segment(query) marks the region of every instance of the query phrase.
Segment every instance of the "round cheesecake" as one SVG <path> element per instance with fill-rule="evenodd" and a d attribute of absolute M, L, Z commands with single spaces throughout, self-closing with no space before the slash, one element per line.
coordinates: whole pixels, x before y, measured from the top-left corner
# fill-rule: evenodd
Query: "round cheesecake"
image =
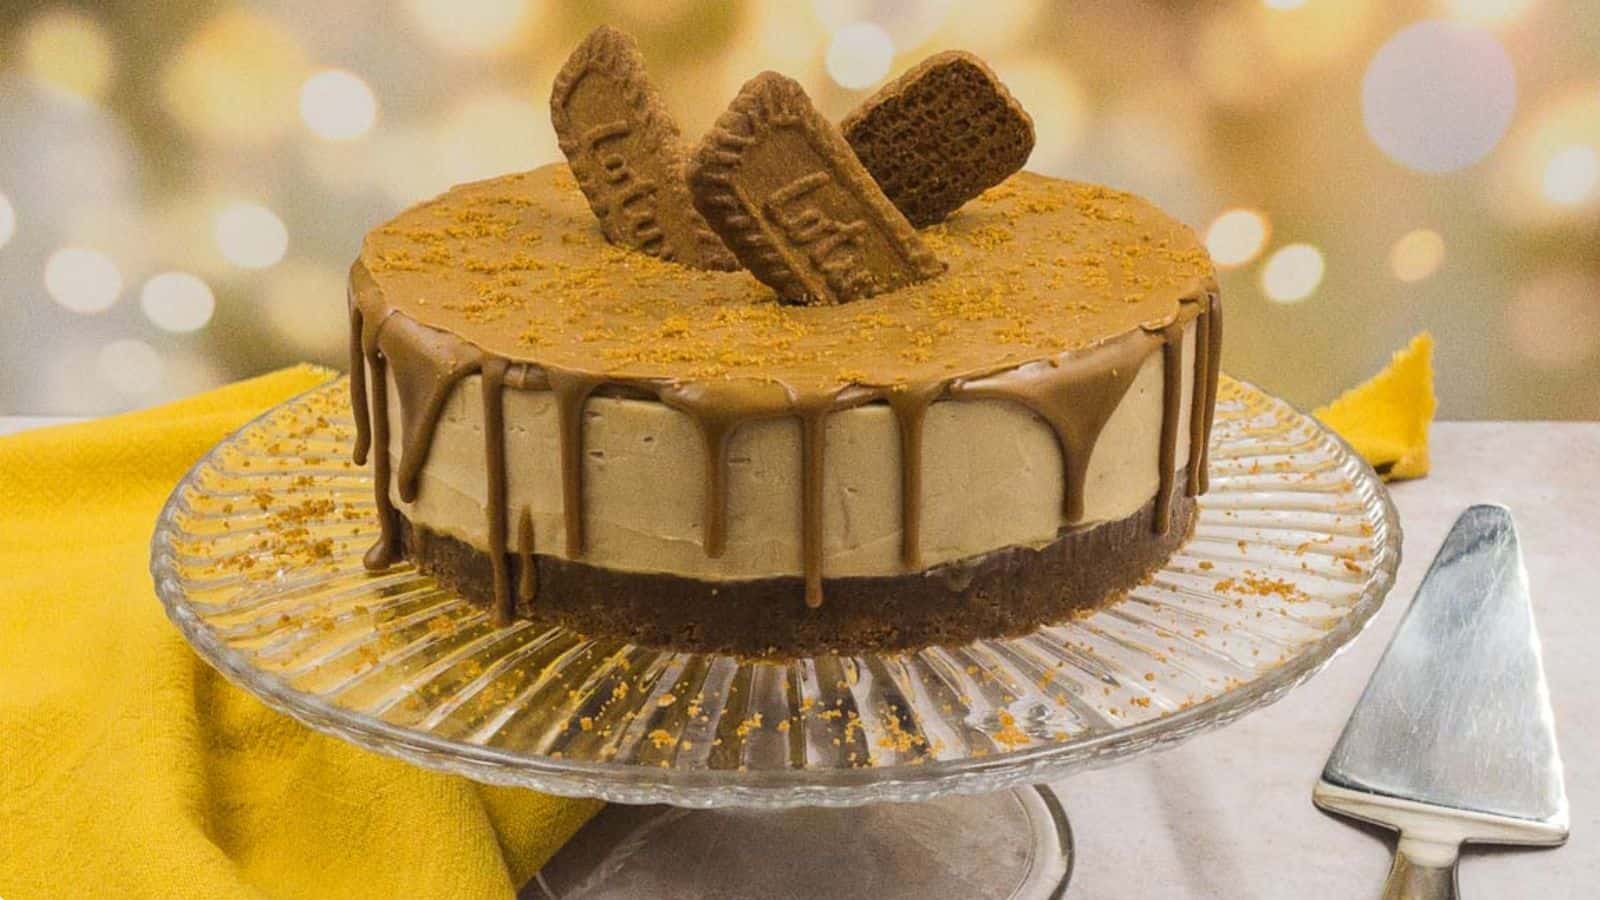
<path fill-rule="evenodd" d="M 564 165 L 457 187 L 369 233 L 351 276 L 353 406 L 360 429 L 356 459 L 372 458 L 382 536 L 367 558 L 372 569 L 407 559 L 506 620 L 517 617 L 564 625 L 587 635 L 687 650 L 755 654 L 894 649 L 1019 633 L 1103 603 L 1155 570 L 1187 536 L 1205 480 L 1205 448 L 1215 399 L 1221 327 L 1213 266 L 1191 231 L 1137 196 L 1020 172 L 919 236 L 949 268 L 926 281 L 838 306 L 788 306 L 747 272 L 697 270 L 610 245 Z"/>

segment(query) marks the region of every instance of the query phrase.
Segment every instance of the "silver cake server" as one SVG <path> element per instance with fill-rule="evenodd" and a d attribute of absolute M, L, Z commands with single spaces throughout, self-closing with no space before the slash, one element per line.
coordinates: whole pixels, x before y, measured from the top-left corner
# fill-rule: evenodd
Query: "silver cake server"
<path fill-rule="evenodd" d="M 1383 898 L 1450 898 L 1456 896 L 1456 862 L 1462 842 L 1556 845 L 1567 840 L 1569 819 L 1562 770 L 1520 545 L 1509 510 L 1482 504 L 1464 511 L 1446 538 L 1326 764 L 1312 799 L 1322 809 L 1399 830 L 1400 836 Z"/>

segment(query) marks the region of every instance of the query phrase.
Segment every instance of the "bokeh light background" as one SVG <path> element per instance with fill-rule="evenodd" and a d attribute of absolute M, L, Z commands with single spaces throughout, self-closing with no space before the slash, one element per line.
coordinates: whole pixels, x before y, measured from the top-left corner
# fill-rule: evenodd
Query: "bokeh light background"
<path fill-rule="evenodd" d="M 696 140 L 747 77 L 770 67 L 801 79 L 827 114 L 841 116 L 882 81 L 939 48 L 962 47 L 986 56 L 1036 118 L 1039 141 L 1029 168 L 1145 193 L 1202 232 L 1221 267 L 1230 323 L 1224 366 L 1305 406 L 1372 372 L 1417 329 L 1436 333 L 1442 416 L 1458 418 L 1600 418 L 1600 3 L 1550 0 L 1250 0 L 1205 3 L 886 0 L 771 2 L 480 0 L 4 0 L 0 20 L 0 413 L 95 414 L 149 404 L 301 359 L 344 365 L 344 271 L 368 228 L 451 185 L 560 159 L 545 105 L 554 70 L 587 30 L 605 21 L 634 32 L 687 137 Z"/>

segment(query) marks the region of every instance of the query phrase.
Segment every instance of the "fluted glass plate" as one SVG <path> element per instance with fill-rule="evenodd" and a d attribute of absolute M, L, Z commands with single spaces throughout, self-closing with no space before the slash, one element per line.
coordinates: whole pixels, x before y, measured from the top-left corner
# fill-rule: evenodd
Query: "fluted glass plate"
<path fill-rule="evenodd" d="M 704 807 L 830 805 L 917 800 L 1038 783 L 1187 738 L 1270 702 L 1318 670 L 1368 622 L 1394 580 L 1401 540 L 1394 508 L 1372 470 L 1315 421 L 1251 386 L 1224 378 L 1213 435 L 1210 492 L 1202 498 L 1194 536 L 1146 583 L 1091 615 L 1015 638 L 909 652 L 762 661 L 652 649 L 522 622 L 497 629 L 485 612 L 408 566 L 370 575 L 360 560 L 377 535 L 370 475 L 347 460 L 354 430 L 343 378 L 286 402 L 226 439 L 183 477 L 159 517 L 152 544 L 152 574 L 166 610 L 200 655 L 240 686 L 309 726 L 420 765 L 488 782 L 619 801 Z"/>

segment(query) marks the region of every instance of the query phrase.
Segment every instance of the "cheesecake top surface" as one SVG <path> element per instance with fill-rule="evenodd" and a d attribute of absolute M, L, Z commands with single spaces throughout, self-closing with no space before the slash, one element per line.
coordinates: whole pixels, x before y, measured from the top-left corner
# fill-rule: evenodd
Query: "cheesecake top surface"
<path fill-rule="evenodd" d="M 617 379 L 683 381 L 754 378 L 804 389 L 934 382 L 998 371 L 1096 346 L 1132 330 L 1158 330 L 1178 319 L 1182 305 L 1216 289 L 1213 265 L 1191 229 L 1131 193 L 1023 172 L 1014 175 L 921 236 L 949 269 L 928 281 L 841 305 L 789 306 L 747 272 L 692 269 L 608 244 L 566 165 L 551 164 L 532 171 L 464 185 L 407 210 L 367 235 L 360 258 L 384 309 L 448 333 L 507 360 Z"/>

